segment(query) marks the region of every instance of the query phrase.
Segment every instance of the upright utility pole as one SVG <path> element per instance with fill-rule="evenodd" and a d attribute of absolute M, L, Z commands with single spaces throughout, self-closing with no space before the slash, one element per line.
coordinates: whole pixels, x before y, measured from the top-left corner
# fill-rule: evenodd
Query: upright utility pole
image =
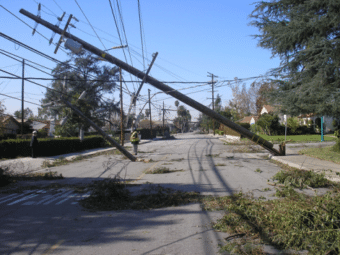
<path fill-rule="evenodd" d="M 213 111 L 215 111 L 214 98 L 214 77 L 219 77 L 214 75 L 214 74 L 208 72 L 209 76 L 208 74 L 208 77 L 211 77 L 212 81 L 211 79 L 212 91 L 212 107 Z M 213 135 L 215 135 L 215 121 L 213 118 Z"/>
<path fill-rule="evenodd" d="M 165 135 L 164 128 L 164 119 L 165 111 L 164 104 L 164 100 L 163 103 L 163 110 L 162 108 L 163 112 L 163 137 Z"/>
<path fill-rule="evenodd" d="M 25 59 L 23 59 L 22 64 L 22 105 L 21 109 L 22 107 L 21 116 L 21 135 L 23 135 L 23 131 L 24 119 L 24 71 L 25 63 Z"/>
<path fill-rule="evenodd" d="M 148 89 L 149 104 L 149 108 L 150 122 L 150 130 L 151 140 L 152 138 L 152 124 L 151 109 L 151 102 L 150 93 L 150 89 Z"/>
<path fill-rule="evenodd" d="M 81 44 L 83 48 L 101 57 L 111 63 L 120 67 L 140 79 L 144 79 L 145 78 L 145 82 L 186 104 L 221 123 L 261 146 L 273 154 L 278 156 L 285 155 L 284 151 L 280 151 L 274 148 L 272 143 L 255 134 L 219 114 L 215 112 L 211 109 L 198 102 L 150 76 L 146 76 L 145 77 L 145 73 L 137 69 L 96 47 L 67 32 L 63 32 L 65 37 L 75 41 L 80 44 Z M 59 34 L 63 33 L 61 29 L 52 24 L 29 12 L 21 8 L 20 13 L 26 16 Z"/>
<path fill-rule="evenodd" d="M 123 119 L 123 100 L 122 83 L 122 70 L 120 67 L 120 109 L 121 125 L 121 145 L 124 146 L 124 141 L 125 137 L 124 135 L 124 131 L 123 126 L 124 128 Z"/>

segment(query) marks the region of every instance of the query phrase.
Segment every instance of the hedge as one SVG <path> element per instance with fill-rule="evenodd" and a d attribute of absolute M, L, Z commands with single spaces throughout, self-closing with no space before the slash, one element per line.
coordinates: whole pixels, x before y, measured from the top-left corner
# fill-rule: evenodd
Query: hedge
<path fill-rule="evenodd" d="M 100 136 L 94 136 L 92 137 L 87 137 L 81 142 L 78 137 L 64 138 L 55 138 L 57 139 L 44 138 L 38 139 L 38 149 L 37 156 L 41 157 L 58 155 L 90 149 L 104 147 L 108 147 L 111 145 L 105 140 Z M 16 139 L 11 139 L 0 141 L 0 158 L 15 158 L 19 156 L 24 157 L 32 156 L 31 155 L 30 140 Z"/>

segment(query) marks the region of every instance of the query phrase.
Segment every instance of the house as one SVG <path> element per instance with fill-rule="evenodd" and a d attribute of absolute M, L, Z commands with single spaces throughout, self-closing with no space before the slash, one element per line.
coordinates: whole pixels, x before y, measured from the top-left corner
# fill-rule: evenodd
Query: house
<path fill-rule="evenodd" d="M 241 121 L 238 122 L 243 123 L 249 123 L 251 125 L 255 124 L 258 119 L 258 116 L 248 116 L 244 117 Z"/>
<path fill-rule="evenodd" d="M 277 114 L 279 118 L 279 122 L 280 124 L 284 124 L 285 123 L 285 119 L 284 114 L 280 113 L 279 110 L 279 106 L 265 105 L 264 104 L 261 110 L 260 115 L 267 113 L 267 114 L 274 113 L 272 114 Z M 287 119 L 288 118 L 291 116 L 287 115 Z"/>
<path fill-rule="evenodd" d="M 261 110 L 261 115 L 265 113 L 271 113 L 278 114 L 280 124 L 284 124 L 284 115 L 280 113 L 279 113 L 278 109 L 279 107 L 278 106 L 264 105 L 262 109 Z M 300 120 L 300 125 L 308 125 L 309 120 L 312 120 L 314 125 L 316 119 L 322 117 L 311 113 L 307 114 L 303 114 L 298 116 L 299 122 Z M 333 120 L 338 118 L 328 117 L 330 116 L 324 116 L 324 131 L 325 133 L 334 131 L 335 127 L 332 124 Z M 287 118 L 289 118 L 292 116 L 287 115 Z"/>
<path fill-rule="evenodd" d="M 44 130 L 47 132 L 48 136 L 53 136 L 53 134 L 55 130 L 55 125 L 60 123 L 58 122 L 60 121 L 48 120 L 40 120 L 28 119 L 24 119 L 24 123 L 28 123 L 33 130 Z M 21 123 L 21 119 L 15 119 L 17 120 L 20 125 Z"/>
<path fill-rule="evenodd" d="M 316 115 L 312 113 L 308 114 L 305 114 L 297 116 L 299 120 L 301 125 L 308 125 L 308 123 L 311 119 L 313 122 L 314 125 L 316 120 L 317 119 L 322 117 Z M 337 118 L 335 118 L 328 116 L 323 116 L 324 127 L 324 131 L 325 133 L 332 132 L 336 129 L 335 128 L 332 123 L 334 121 L 332 120 L 337 120 Z"/>
<path fill-rule="evenodd" d="M 21 127 L 21 125 L 13 116 L 7 115 L 2 115 L 4 116 L 0 116 L 0 134 L 17 134 Z"/>
<path fill-rule="evenodd" d="M 260 115 L 261 115 L 265 113 L 269 114 L 270 113 L 274 113 L 276 109 L 274 106 L 268 105 L 263 105 L 263 106 L 261 110 Z"/>

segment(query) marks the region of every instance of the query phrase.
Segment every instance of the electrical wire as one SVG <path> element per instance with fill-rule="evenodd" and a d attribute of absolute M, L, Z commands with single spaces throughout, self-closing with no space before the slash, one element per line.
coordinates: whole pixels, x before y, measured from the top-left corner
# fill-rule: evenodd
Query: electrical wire
<path fill-rule="evenodd" d="M 94 32 L 97 36 L 99 40 L 103 46 L 106 51 L 106 48 L 102 41 L 98 35 L 90 22 L 80 6 L 77 1 L 78 0 L 74 0 L 83 14 L 89 24 Z"/>
<path fill-rule="evenodd" d="M 34 28 L 25 22 L 14 14 L 7 9 L 1 5 L 0 6 L 1 7 L 4 9 L 16 18 L 29 27 L 33 30 Z M 48 41 L 49 41 L 49 39 L 43 35 L 38 31 L 36 29 L 36 33 L 37 33 L 41 36 Z M 65 54 L 66 52 L 63 48 L 65 47 L 59 46 L 61 47 L 60 50 L 62 50 Z M 56 43 L 52 43 L 55 45 L 56 45 Z"/>
<path fill-rule="evenodd" d="M 123 43 L 120 33 L 116 17 L 114 13 L 113 8 L 111 1 L 112 0 L 109 0 L 110 7 L 111 9 L 112 15 L 114 19 L 115 24 L 119 38 L 121 46 L 122 44 L 123 46 Z M 123 52 L 126 63 L 128 62 L 127 59 L 126 54 L 124 49 L 123 47 Z M 132 58 L 131 60 L 131 55 L 130 53 L 130 58 L 131 64 L 133 67 Z M 126 34 L 125 34 L 126 44 L 128 44 L 126 37 Z M 133 84 L 134 92 L 136 89 L 134 85 L 134 82 Z M 130 77 L 132 81 L 132 77 L 130 73 Z M 125 32 L 125 28 L 124 31 Z"/>
<path fill-rule="evenodd" d="M 0 49 L 0 51 L 5 52 L 8 54 L 9 54 L 22 59 L 26 59 L 24 60 L 27 61 L 39 66 L 52 71 L 53 69 L 42 65 L 27 59 L 12 53 L 2 49 Z"/>
<path fill-rule="evenodd" d="M 142 51 L 143 65 L 144 71 L 145 69 L 145 60 L 144 53 L 143 40 L 142 25 L 141 17 L 140 2 L 141 1 L 137 0 L 138 4 L 138 11 L 140 30 L 140 35 L 141 43 Z"/>
<path fill-rule="evenodd" d="M 58 17 L 55 13 L 48 8 L 43 4 L 39 3 L 35 0 L 33 0 L 37 5 L 42 4 L 40 5 L 47 9 L 50 13 L 46 13 L 45 11 L 45 13 L 52 16 Z"/>
<path fill-rule="evenodd" d="M 14 97 L 4 94 L 0 93 L 1 96 L 5 96 L 9 98 L 15 99 L 21 101 L 23 100 L 15 97 Z M 41 105 L 36 103 L 25 100 L 23 101 L 29 103 L 39 106 L 41 106 Z"/>
<path fill-rule="evenodd" d="M 59 8 L 63 13 L 64 11 L 58 4 L 55 0 L 52 1 L 59 7 Z"/>

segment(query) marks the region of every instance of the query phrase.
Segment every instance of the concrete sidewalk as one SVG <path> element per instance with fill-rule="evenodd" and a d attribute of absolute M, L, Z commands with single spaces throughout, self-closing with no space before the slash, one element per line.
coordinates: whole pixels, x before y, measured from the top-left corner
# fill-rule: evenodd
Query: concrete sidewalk
<path fill-rule="evenodd" d="M 325 171 L 326 176 L 331 180 L 335 181 L 340 182 L 340 176 L 336 174 L 340 172 L 340 164 L 332 163 L 334 162 L 319 159 L 311 157 L 304 155 L 298 154 L 299 151 L 310 147 L 324 147 L 331 146 L 335 144 L 335 142 L 322 142 L 318 143 L 314 143 L 294 144 L 287 144 L 286 149 L 286 156 L 274 156 L 270 155 L 271 160 L 272 159 L 296 168 L 306 170 L 312 170 L 316 172 L 321 172 Z"/>
<path fill-rule="evenodd" d="M 27 157 L 19 158 L 4 160 L 0 161 L 0 167 L 4 168 L 9 167 L 13 171 L 17 173 L 26 173 L 44 170 L 48 169 L 42 166 L 44 162 L 48 161 L 50 163 L 58 159 L 62 158 L 68 160 L 72 160 L 79 156 L 87 156 L 103 152 L 115 150 L 117 149 L 114 146 L 109 148 L 101 148 L 86 150 L 79 152 L 75 152 L 61 155 L 44 157 L 39 157 L 35 158 Z M 140 144 L 143 144 L 151 142 L 150 140 L 141 140 Z M 131 143 L 126 141 L 124 146 L 132 147 Z"/>

